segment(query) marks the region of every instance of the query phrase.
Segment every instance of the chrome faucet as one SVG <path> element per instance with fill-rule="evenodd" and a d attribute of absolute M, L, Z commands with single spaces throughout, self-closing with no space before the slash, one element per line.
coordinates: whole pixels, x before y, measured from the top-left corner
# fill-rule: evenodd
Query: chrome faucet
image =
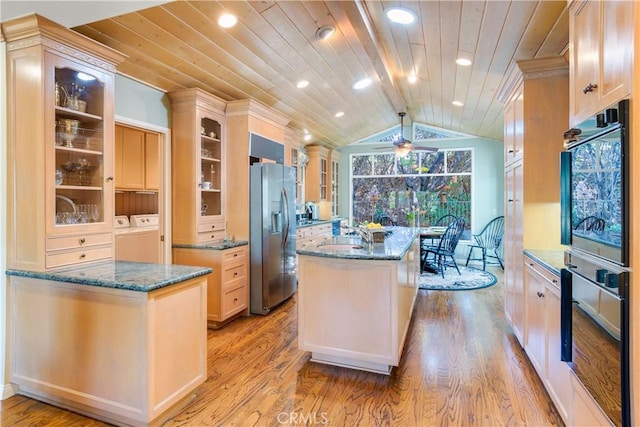
<path fill-rule="evenodd" d="M 350 230 L 360 237 L 362 241 L 368 244 L 372 242 L 371 234 L 368 231 L 368 230 L 361 225 L 357 227 L 355 227 L 347 225 L 341 225 L 341 227 Z"/>

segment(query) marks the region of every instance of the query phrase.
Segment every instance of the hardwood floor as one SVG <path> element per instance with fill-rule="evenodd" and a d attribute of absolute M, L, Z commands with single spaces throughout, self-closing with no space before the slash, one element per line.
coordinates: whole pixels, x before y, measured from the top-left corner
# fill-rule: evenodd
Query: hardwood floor
<path fill-rule="evenodd" d="M 219 330 L 210 330 L 208 334 L 208 380 L 196 390 L 197 396 L 185 410 L 163 425 L 168 426 L 267 426 L 290 425 L 371 426 L 562 426 L 562 421 L 526 356 L 504 320 L 502 271 L 491 269 L 501 279 L 494 287 L 471 291 L 419 291 L 410 334 L 400 366 L 387 376 L 311 363 L 308 354 L 297 349 L 297 316 L 295 296 L 267 316 L 243 317 Z M 14 396 L 1 402 L 1 425 L 104 426 L 100 422 L 20 396 Z"/>

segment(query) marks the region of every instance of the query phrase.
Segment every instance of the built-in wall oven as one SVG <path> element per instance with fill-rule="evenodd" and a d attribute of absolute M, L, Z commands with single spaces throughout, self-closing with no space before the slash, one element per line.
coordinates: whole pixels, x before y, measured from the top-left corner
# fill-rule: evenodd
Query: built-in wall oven
<path fill-rule="evenodd" d="M 611 107 L 579 126 L 564 133 L 566 151 L 561 154 L 561 180 L 562 242 L 571 245 L 565 256 L 565 267 L 561 272 L 561 302 L 562 360 L 566 361 L 575 375 L 615 426 L 631 426 L 630 412 L 629 337 L 629 296 L 628 241 L 629 211 L 628 189 L 629 103 L 625 100 Z"/>

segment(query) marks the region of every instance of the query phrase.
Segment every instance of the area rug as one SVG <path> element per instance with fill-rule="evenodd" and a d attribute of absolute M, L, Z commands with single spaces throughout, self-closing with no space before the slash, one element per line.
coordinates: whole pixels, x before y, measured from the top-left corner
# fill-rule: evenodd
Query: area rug
<path fill-rule="evenodd" d="M 461 274 L 459 276 L 455 268 L 446 268 L 444 280 L 440 274 L 423 272 L 420 277 L 420 289 L 433 290 L 468 290 L 485 288 L 494 285 L 497 281 L 496 276 L 489 272 L 470 267 L 459 266 Z"/>

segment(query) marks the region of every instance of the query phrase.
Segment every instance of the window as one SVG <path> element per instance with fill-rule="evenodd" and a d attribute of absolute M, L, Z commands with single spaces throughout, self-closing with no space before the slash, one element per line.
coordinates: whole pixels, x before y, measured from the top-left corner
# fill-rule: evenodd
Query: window
<path fill-rule="evenodd" d="M 471 239 L 470 231 L 473 149 L 452 149 L 433 152 L 414 151 L 404 158 L 399 158 L 393 154 L 351 154 L 352 186 L 351 190 L 352 202 L 351 210 L 354 222 L 376 221 L 383 216 L 388 216 L 400 226 L 428 226 L 433 224 L 442 216 L 452 214 L 464 218 L 466 222 L 466 229 L 462 239 Z"/>

